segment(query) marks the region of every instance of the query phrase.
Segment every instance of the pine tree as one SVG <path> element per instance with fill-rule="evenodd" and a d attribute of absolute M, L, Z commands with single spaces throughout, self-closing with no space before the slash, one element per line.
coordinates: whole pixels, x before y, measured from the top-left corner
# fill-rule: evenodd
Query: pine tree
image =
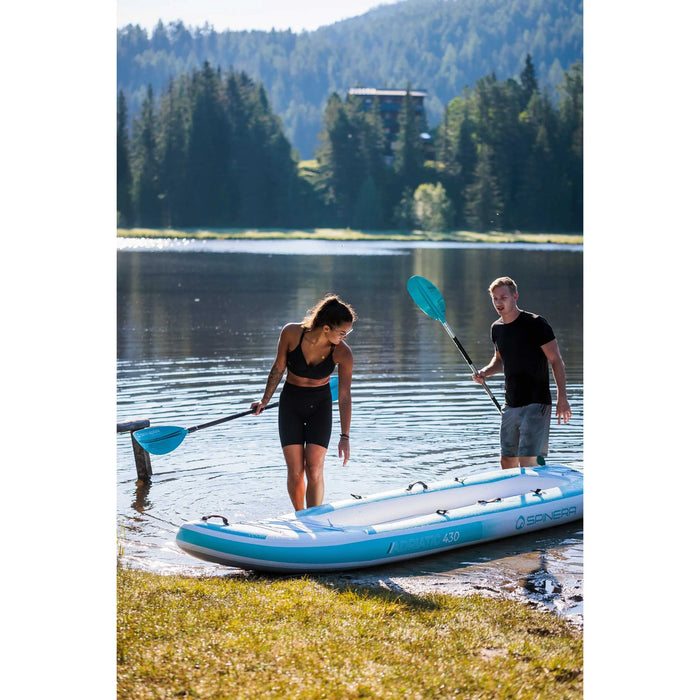
<path fill-rule="evenodd" d="M 473 184 L 468 186 L 465 193 L 466 207 L 466 219 L 469 226 L 478 231 L 502 230 L 502 213 L 503 205 L 495 170 L 493 151 L 489 145 L 483 144 L 479 149 Z"/>
<path fill-rule="evenodd" d="M 231 155 L 230 132 L 221 97 L 221 75 L 206 61 L 201 71 L 194 71 L 191 83 L 193 103 L 187 150 L 187 187 L 190 194 L 190 207 L 185 216 L 189 226 L 228 226 L 234 217 L 234 198 L 231 187 Z"/>
<path fill-rule="evenodd" d="M 161 100 L 158 118 L 159 125 L 158 146 L 159 181 L 163 206 L 163 223 L 168 226 L 178 226 L 184 223 L 183 209 L 187 198 L 186 181 L 187 138 L 185 118 L 185 100 L 181 90 L 176 85 L 172 78 L 168 84 L 165 94 Z"/>
<path fill-rule="evenodd" d="M 358 193 L 356 205 L 353 209 L 352 217 L 349 223 L 353 228 L 362 229 L 376 229 L 381 228 L 383 220 L 382 204 L 379 191 L 373 178 L 369 176 L 364 179 L 361 185 Z"/>
<path fill-rule="evenodd" d="M 156 154 L 156 131 L 154 98 L 152 86 L 149 85 L 147 95 L 142 104 L 139 115 L 134 124 L 134 151 L 133 155 L 134 171 L 134 200 L 136 213 L 135 218 L 138 225 L 149 227 L 157 227 L 161 225 L 157 159 Z"/>
<path fill-rule="evenodd" d="M 117 226 L 131 226 L 133 219 L 133 210 L 131 189 L 132 185 L 132 177 L 129 159 L 128 120 L 126 101 L 123 91 L 120 90 L 118 95 L 117 118 L 117 133 L 116 172 Z"/>
<path fill-rule="evenodd" d="M 349 225 L 359 228 L 381 228 L 386 218 L 388 173 L 384 158 L 385 139 L 378 101 L 374 99 L 370 108 L 366 109 L 358 96 L 348 96 L 346 107 L 349 117 L 354 124 L 360 161 L 358 167 L 361 172 L 361 184 L 357 192 Z"/>
<path fill-rule="evenodd" d="M 402 190 L 400 198 L 393 210 L 392 217 L 392 223 L 398 228 L 404 230 L 413 228 L 416 224 L 414 208 L 413 192 L 408 186 Z"/>
<path fill-rule="evenodd" d="M 521 108 L 525 108 L 528 104 L 533 94 L 538 93 L 538 85 L 534 65 L 533 66 L 531 55 L 528 53 L 526 57 L 525 66 L 520 75 L 520 80 L 522 88 L 522 93 Z"/>
<path fill-rule="evenodd" d="M 291 145 L 284 133 L 281 119 L 272 111 L 264 86 L 260 83 L 250 94 L 252 108 L 251 117 L 257 144 L 262 173 L 263 185 L 259 218 L 263 226 L 284 225 L 285 221 L 291 226 L 291 217 L 295 195 L 298 190 L 298 177 L 295 163 L 292 157 Z"/>
<path fill-rule="evenodd" d="M 251 98 L 251 92 L 254 88 L 254 84 L 244 72 L 237 74 L 231 70 L 226 76 L 224 84 L 224 106 L 230 134 L 231 148 L 231 196 L 234 200 L 234 214 L 233 223 L 237 226 L 251 226 L 260 225 L 259 218 L 265 207 L 262 203 L 265 199 L 264 182 L 254 121 L 263 115 L 255 113 L 255 107 Z"/>
<path fill-rule="evenodd" d="M 556 152 L 558 133 L 558 118 L 556 111 L 547 94 L 534 93 L 529 102 L 527 109 L 522 115 L 523 137 L 527 153 L 519 188 L 516 194 L 516 202 L 519 215 L 516 227 L 527 230 L 557 230 L 557 213 L 562 191 L 562 174 L 557 166 Z"/>
<path fill-rule="evenodd" d="M 456 224 L 460 226 L 465 222 L 463 217 L 465 202 L 463 197 L 467 187 L 473 183 L 477 161 L 477 145 L 474 138 L 475 126 L 467 108 L 463 112 L 461 122 L 459 123 L 454 161 L 458 168 L 457 177 L 457 192 L 452 195 L 452 200 L 454 204 Z"/>
<path fill-rule="evenodd" d="M 334 93 L 327 102 L 324 117 L 325 132 L 322 137 L 322 145 L 318 153 L 318 157 L 321 169 L 322 182 L 327 200 L 333 203 L 337 213 L 338 220 L 341 224 L 349 222 L 353 205 L 356 200 L 360 185 L 363 179 L 363 171 L 361 155 L 358 148 L 361 143 L 357 127 L 350 118 L 347 109 L 338 95 Z"/>
<path fill-rule="evenodd" d="M 424 130 L 416 115 L 414 100 L 411 94 L 410 82 L 407 87 L 399 117 L 399 131 L 395 145 L 395 153 L 394 170 L 396 174 L 398 187 L 402 189 L 407 187 L 413 191 L 423 179 L 423 149 L 420 134 Z"/>
<path fill-rule="evenodd" d="M 490 175 L 496 179 L 500 202 L 500 228 L 516 228 L 519 216 L 516 205 L 516 197 L 525 163 L 520 118 L 520 85 L 512 79 L 499 83 L 493 73 L 477 82 L 475 90 L 475 124 L 478 144 L 488 146 L 489 159 L 492 163 Z"/>
<path fill-rule="evenodd" d="M 565 74 L 562 88 L 563 96 L 560 110 L 561 136 L 558 153 L 562 154 L 563 166 L 568 187 L 568 192 L 564 201 L 566 207 L 562 214 L 562 218 L 566 220 L 566 230 L 583 231 L 583 69 L 581 63 L 576 63 Z"/>

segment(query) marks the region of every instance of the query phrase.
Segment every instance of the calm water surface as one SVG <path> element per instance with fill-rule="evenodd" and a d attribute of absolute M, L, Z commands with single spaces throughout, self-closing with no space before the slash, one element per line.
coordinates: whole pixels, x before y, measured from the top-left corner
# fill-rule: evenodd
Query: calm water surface
<path fill-rule="evenodd" d="M 118 355 L 117 370 L 118 422 L 148 417 L 153 425 L 191 426 L 246 409 L 262 393 L 283 324 L 302 319 L 307 309 L 331 290 L 353 305 L 359 317 L 349 341 L 354 353 L 352 459 L 344 469 L 333 452 L 339 430 L 337 416 L 326 462 L 326 501 L 393 488 L 418 480 L 437 480 L 498 468 L 498 413 L 439 323 L 422 314 L 406 291 L 406 280 L 416 273 L 429 279 L 441 290 L 447 304 L 446 319 L 478 367 L 493 355 L 488 330 L 495 316 L 486 287 L 496 276 L 509 275 L 519 283 L 519 307 L 542 314 L 553 326 L 566 363 L 572 419 L 568 426 L 552 425 L 549 460 L 583 467 L 583 254 L 580 246 L 477 245 L 294 241 L 163 241 L 119 239 L 118 246 Z M 246 417 L 189 435 L 171 454 L 151 457 L 154 475 L 151 485 L 138 486 L 129 435 L 117 435 L 117 493 L 120 546 L 125 564 L 154 571 L 220 575 L 233 570 L 193 559 L 177 548 L 173 540 L 180 523 L 216 512 L 233 519 L 257 518 L 291 511 L 274 409 L 258 418 Z M 583 610 L 583 525 L 579 523 L 358 574 L 404 590 L 493 591 L 533 599 L 580 621 Z M 488 384 L 502 402 L 503 379 L 493 378 Z"/>

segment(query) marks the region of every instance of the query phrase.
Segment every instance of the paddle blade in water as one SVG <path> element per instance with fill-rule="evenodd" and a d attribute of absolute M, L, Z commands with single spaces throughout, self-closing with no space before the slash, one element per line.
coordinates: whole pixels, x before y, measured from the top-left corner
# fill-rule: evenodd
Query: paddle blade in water
<path fill-rule="evenodd" d="M 157 426 L 135 431 L 133 435 L 137 442 L 149 453 L 159 455 L 167 454 L 177 448 L 182 442 L 188 433 L 187 429 L 174 426 Z"/>
<path fill-rule="evenodd" d="M 409 293 L 414 301 L 422 311 L 432 318 L 441 322 L 445 322 L 445 302 L 439 290 L 430 281 L 423 277 L 419 276 L 412 276 L 407 283 L 407 288 Z"/>

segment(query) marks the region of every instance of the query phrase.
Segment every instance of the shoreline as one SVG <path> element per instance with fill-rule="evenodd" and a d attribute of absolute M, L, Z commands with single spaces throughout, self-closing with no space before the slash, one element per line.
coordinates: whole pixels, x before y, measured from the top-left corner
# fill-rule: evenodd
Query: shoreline
<path fill-rule="evenodd" d="M 553 617 L 565 623 L 573 630 L 584 631 L 583 579 L 575 576 L 562 577 L 560 571 L 548 571 L 546 567 L 532 568 L 541 557 L 543 549 L 536 549 L 531 553 L 513 554 L 509 557 L 510 565 L 500 566 L 491 562 L 474 562 L 472 575 L 464 576 L 450 575 L 449 570 L 433 576 L 429 572 L 411 571 L 406 567 L 384 569 L 380 567 L 300 574 L 273 574 L 223 566 L 195 564 L 162 568 L 153 568 L 120 555 L 117 562 L 120 567 L 167 578 L 176 577 L 198 580 L 220 579 L 242 581 L 252 580 L 272 582 L 286 580 L 308 579 L 335 589 L 342 589 L 349 586 L 393 593 L 400 596 L 428 597 L 435 594 L 455 599 L 464 599 L 475 595 L 501 602 L 514 602 Z"/>
<path fill-rule="evenodd" d="M 117 238 L 158 238 L 212 240 L 307 240 L 330 241 L 350 241 L 449 242 L 498 244 L 499 243 L 558 244 L 583 245 L 584 234 L 503 232 L 487 232 L 455 231 L 435 232 L 390 230 L 384 231 L 361 231 L 349 229 L 320 228 L 314 229 L 289 229 L 189 228 L 183 229 L 117 228 Z"/>

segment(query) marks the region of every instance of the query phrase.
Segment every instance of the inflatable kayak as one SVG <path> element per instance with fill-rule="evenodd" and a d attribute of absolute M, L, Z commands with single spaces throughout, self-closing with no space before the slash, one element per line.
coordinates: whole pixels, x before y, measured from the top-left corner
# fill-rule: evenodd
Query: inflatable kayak
<path fill-rule="evenodd" d="M 190 555 L 210 562 L 247 569 L 276 572 L 323 572 L 373 566 L 431 554 L 566 523 L 583 518 L 583 473 L 560 464 L 539 467 L 490 471 L 452 480 L 429 483 L 417 481 L 403 488 L 321 505 L 274 518 L 231 523 L 222 515 L 209 515 L 180 527 L 176 539 L 178 546 Z"/>

